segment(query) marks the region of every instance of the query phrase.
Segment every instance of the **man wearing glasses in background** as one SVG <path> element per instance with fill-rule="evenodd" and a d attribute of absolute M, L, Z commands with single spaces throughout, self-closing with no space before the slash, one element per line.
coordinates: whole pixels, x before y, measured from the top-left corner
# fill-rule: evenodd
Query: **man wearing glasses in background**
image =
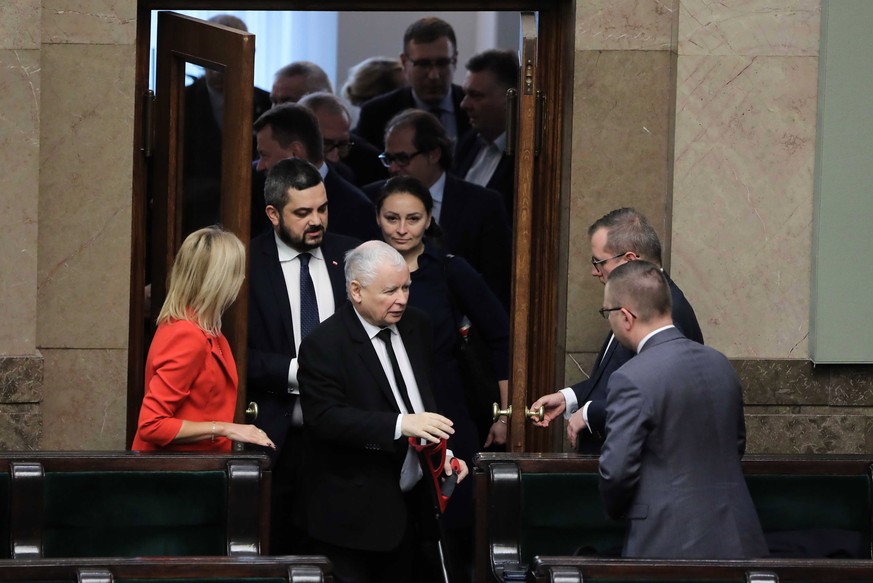
<path fill-rule="evenodd" d="M 452 165 L 452 143 L 438 119 L 429 112 L 409 108 L 389 121 L 385 137 L 385 150 L 379 157 L 392 176 L 401 175 L 413 177 L 422 183 L 430 192 L 434 203 L 432 217 L 443 233 L 440 243 L 445 252 L 462 256 L 481 274 L 505 307 L 509 306 L 512 237 L 507 214 L 500 193 L 460 179 L 446 172 Z M 364 187 L 364 191 L 374 202 L 385 182 L 377 182 Z"/>
<path fill-rule="evenodd" d="M 547 427 L 550 421 L 562 414 L 569 420 L 567 427 L 568 438 L 578 453 L 599 455 L 605 433 L 607 385 L 610 375 L 635 354 L 618 342 L 610 331 L 597 356 L 594 369 L 589 378 L 572 386 L 540 398 L 531 405 L 532 410 L 544 407 L 544 418 L 535 420 L 536 426 Z M 661 245 L 657 234 L 642 214 L 631 208 L 619 208 L 608 213 L 593 223 L 588 230 L 591 247 L 591 275 L 605 285 L 611 272 L 621 264 L 640 259 L 661 267 Z M 689 339 L 703 344 L 703 337 L 693 309 L 678 286 L 667 276 L 672 299 L 672 319 L 677 329 Z M 600 312 L 604 318 L 608 318 L 609 312 Z"/>
<path fill-rule="evenodd" d="M 461 87 L 452 83 L 458 56 L 455 33 L 450 24 L 436 17 L 427 17 L 414 22 L 407 28 L 403 40 L 403 50 L 400 57 L 409 85 L 373 99 L 362 104 L 359 121 L 353 132 L 379 148 L 384 146 L 383 138 L 388 121 L 403 110 L 414 108 L 431 112 L 439 119 L 449 137 L 454 141 L 471 129 L 468 115 L 459 107 L 465 93 Z"/>
<path fill-rule="evenodd" d="M 358 136 L 350 133 L 350 118 L 348 110 L 340 98 L 329 92 L 317 92 L 305 95 L 298 103 L 313 111 L 318 121 L 323 140 L 325 161 L 340 173 L 346 180 L 359 187 L 388 178 L 388 172 L 379 159 L 379 150 Z"/>

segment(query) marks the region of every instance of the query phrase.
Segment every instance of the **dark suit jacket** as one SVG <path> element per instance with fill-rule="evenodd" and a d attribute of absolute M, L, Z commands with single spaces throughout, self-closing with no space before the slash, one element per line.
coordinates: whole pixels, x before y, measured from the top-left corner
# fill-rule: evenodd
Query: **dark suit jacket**
<path fill-rule="evenodd" d="M 498 192 L 502 195 L 504 204 L 511 224 L 514 217 L 515 179 L 515 168 L 514 157 L 504 153 L 494 172 L 485 187 Z M 483 146 L 478 134 L 475 130 L 471 130 L 460 139 L 456 148 L 454 168 L 454 174 L 463 180 Z"/>
<path fill-rule="evenodd" d="M 329 166 L 323 183 L 328 197 L 328 232 L 358 239 L 362 241 L 377 239 L 381 240 L 381 232 L 376 223 L 376 214 L 374 204 L 363 191 L 342 177 L 340 173 Z M 265 213 L 264 190 L 266 176 L 264 172 L 253 170 L 251 236 L 254 237 L 265 232 L 272 232 L 272 227 Z"/>
<path fill-rule="evenodd" d="M 336 166 L 344 178 L 356 186 L 361 187 L 371 183 L 389 178 L 388 170 L 381 162 L 378 157 L 381 151 L 367 141 L 362 137 L 351 133 L 350 138 L 354 144 L 351 148 L 348 155 Z"/>
<path fill-rule="evenodd" d="M 368 551 L 388 551 L 398 546 L 406 530 L 407 508 L 398 481 L 408 446 L 406 438 L 394 439 L 395 424 L 399 411 L 387 378 L 374 349 L 351 304 L 347 303 L 305 338 L 300 348 L 299 375 L 306 435 L 304 486 L 307 529 L 312 538 L 334 545 Z M 432 335 L 427 315 L 409 306 L 397 326 L 410 360 L 425 408 L 435 412 L 436 406 L 431 390 L 432 354 Z"/>
<path fill-rule="evenodd" d="M 220 189 L 222 132 L 214 118 L 205 78 L 201 77 L 185 89 L 184 103 L 185 111 L 184 168 L 183 233 L 189 233 L 196 229 L 218 223 L 220 219 Z M 253 96 L 253 121 L 271 107 L 269 93 L 256 87 Z M 256 158 L 256 143 L 253 137 L 252 146 L 252 159 Z"/>
<path fill-rule="evenodd" d="M 273 231 L 269 231 L 253 239 L 250 246 L 247 391 L 248 398 L 259 405 L 259 413 L 255 424 L 264 429 L 277 446 L 276 456 L 284 443 L 290 425 L 293 403 L 287 392 L 288 374 L 291 361 L 296 355 L 290 303 Z M 344 253 L 357 245 L 358 241 L 347 237 L 326 233 L 320 247 L 326 260 L 336 307 L 346 303 L 344 272 Z"/>
<path fill-rule="evenodd" d="M 678 329 L 670 328 L 655 335 L 647 341 L 641 352 L 609 377 L 606 437 L 599 463 L 601 497 L 610 517 L 629 521 L 622 555 L 630 557 L 697 559 L 745 559 L 768 555 L 762 529 L 739 463 L 746 445 L 741 386 L 732 366 L 723 354 L 685 338 Z"/>
<path fill-rule="evenodd" d="M 586 401 L 591 401 L 587 413 L 590 431 L 584 430 L 577 435 L 577 452 L 587 454 L 598 455 L 605 435 L 607 394 L 607 385 L 611 374 L 634 356 L 634 352 L 620 345 L 614 338 L 607 351 L 607 345 L 612 335 L 610 331 L 596 359 L 597 365 L 590 378 L 571 387 L 575 393 L 580 409 Z M 675 325 L 686 337 L 703 345 L 703 337 L 693 310 L 683 293 L 671 279 L 667 277 L 673 303 L 672 316 Z"/>
<path fill-rule="evenodd" d="M 511 273 L 512 235 L 508 218 L 498 193 L 447 174 L 440 217 L 438 223 L 443 233 L 440 245 L 446 252 L 464 257 L 484 278 L 504 306 L 508 309 L 511 291 Z M 385 182 L 367 185 L 363 191 L 374 200 Z"/>
<path fill-rule="evenodd" d="M 399 88 L 386 94 L 370 99 L 361 106 L 358 124 L 353 131 L 378 148 L 384 148 L 384 135 L 387 124 L 394 116 L 403 111 L 415 107 L 411 86 Z M 463 136 L 470 128 L 469 119 L 465 111 L 461 109 L 460 103 L 466 94 L 460 86 L 453 84 L 451 88 L 458 136 Z"/>
<path fill-rule="evenodd" d="M 365 241 L 374 239 L 381 240 L 381 231 L 376 223 L 376 213 L 374 204 L 363 191 L 346 180 L 336 171 L 329 169 L 323 181 L 328 197 L 328 231 L 356 238 Z"/>

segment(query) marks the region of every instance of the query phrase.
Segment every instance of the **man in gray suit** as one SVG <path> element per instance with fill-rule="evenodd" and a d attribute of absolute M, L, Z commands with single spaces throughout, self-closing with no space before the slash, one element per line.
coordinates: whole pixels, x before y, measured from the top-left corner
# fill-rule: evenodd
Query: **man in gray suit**
<path fill-rule="evenodd" d="M 634 260 L 616 268 L 607 280 L 602 315 L 607 318 L 617 341 L 638 354 L 611 375 L 607 388 L 606 435 L 600 459 L 600 493 L 611 518 L 629 520 L 622 556 L 631 557 L 698 559 L 734 559 L 764 557 L 768 554 L 763 532 L 744 479 L 740 462 L 745 449 L 745 430 L 741 389 L 737 376 L 724 354 L 686 338 L 674 327 L 671 315 L 671 295 L 664 273 L 652 263 Z"/>

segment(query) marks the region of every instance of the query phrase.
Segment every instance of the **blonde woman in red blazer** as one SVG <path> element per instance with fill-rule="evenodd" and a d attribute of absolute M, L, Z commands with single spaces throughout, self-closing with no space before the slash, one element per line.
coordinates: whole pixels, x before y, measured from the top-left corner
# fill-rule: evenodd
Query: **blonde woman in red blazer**
<path fill-rule="evenodd" d="M 221 331 L 221 316 L 236 298 L 245 275 L 245 248 L 236 236 L 217 227 L 208 227 L 194 232 L 185 239 L 178 253 L 171 272 L 167 297 L 157 320 L 158 326 L 147 357 L 145 374 L 146 388 L 132 449 L 143 451 L 231 451 L 232 441 L 275 447 L 266 433 L 253 425 L 236 424 L 232 422 L 237 397 L 238 383 L 237 369 L 228 343 Z"/>

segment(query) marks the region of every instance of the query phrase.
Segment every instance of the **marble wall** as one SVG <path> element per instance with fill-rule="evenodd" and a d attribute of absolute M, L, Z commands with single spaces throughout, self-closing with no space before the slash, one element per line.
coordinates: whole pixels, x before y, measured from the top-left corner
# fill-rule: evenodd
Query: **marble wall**
<path fill-rule="evenodd" d="M 820 0 L 683 0 L 655 3 L 631 1 L 578 0 L 573 140 L 573 162 L 569 248 L 566 383 L 577 382 L 590 370 L 607 328 L 594 312 L 602 298 L 602 287 L 589 275 L 587 225 L 608 210 L 630 204 L 650 216 L 670 252 L 665 263 L 694 306 L 707 342 L 729 355 L 744 385 L 750 451 L 773 453 L 860 453 L 873 451 L 873 371 L 870 366 L 814 367 L 806 360 L 809 319 L 820 11 Z"/>
<path fill-rule="evenodd" d="M 36 449 L 39 444 L 42 418 L 38 404 L 41 398 L 43 365 L 42 356 L 37 348 L 37 272 L 40 130 L 41 60 L 41 5 L 39 0 L 0 3 L 0 174 L 3 178 L 3 192 L 0 196 L 0 283 L 0 314 L 4 315 L 0 329 L 0 449 Z"/>
<path fill-rule="evenodd" d="M 17 252 L 0 255 L 0 271 L 16 275 L 0 279 L 0 308 L 4 313 L 4 324 L 0 329 L 0 355 L 38 354 L 38 364 L 0 357 L 0 420 L 10 419 L 0 425 L 0 449 L 108 449 L 124 447 L 130 253 L 136 0 L 17 0 L 0 4 L 0 101 L 4 101 L 0 118 L 0 157 L 5 178 L 11 176 L 16 195 L 0 199 L 0 245 Z"/>
<path fill-rule="evenodd" d="M 820 9 L 820 0 L 741 0 L 717 3 L 706 0 L 681 0 L 678 18 L 676 125 L 673 197 L 673 275 L 694 303 L 706 340 L 733 358 L 800 359 L 808 358 L 808 338 L 814 167 Z"/>

